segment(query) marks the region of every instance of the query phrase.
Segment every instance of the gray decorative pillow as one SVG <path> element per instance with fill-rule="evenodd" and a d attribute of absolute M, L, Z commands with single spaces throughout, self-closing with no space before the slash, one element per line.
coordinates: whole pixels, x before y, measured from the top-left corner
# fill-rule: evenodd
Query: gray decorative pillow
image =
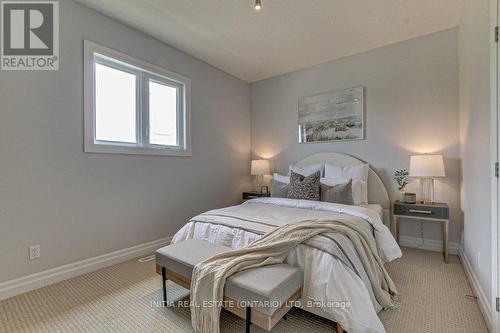
<path fill-rule="evenodd" d="M 350 179 L 348 183 L 333 185 L 335 186 L 331 186 L 321 183 L 321 201 L 349 205 L 353 205 L 354 203 L 352 192 L 352 179 Z"/>
<path fill-rule="evenodd" d="M 308 200 L 319 201 L 320 197 L 320 170 L 306 177 L 295 172 L 291 171 L 290 178 L 290 182 L 287 195 L 287 198 L 294 199 L 301 199 Z"/>
<path fill-rule="evenodd" d="M 289 184 L 277 181 L 278 180 L 273 179 L 272 182 L 271 193 L 271 197 L 287 198 L 288 191 L 289 187 Z"/>

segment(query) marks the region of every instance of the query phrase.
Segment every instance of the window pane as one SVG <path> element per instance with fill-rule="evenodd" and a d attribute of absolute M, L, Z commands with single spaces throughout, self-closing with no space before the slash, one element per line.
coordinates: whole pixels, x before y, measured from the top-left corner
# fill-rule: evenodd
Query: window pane
<path fill-rule="evenodd" d="M 121 71 L 101 64 L 95 63 L 95 79 L 96 127 L 95 139 L 101 141 L 110 141 L 128 143 L 136 143 L 136 75 Z"/>
<path fill-rule="evenodd" d="M 150 129 L 149 142 L 152 144 L 174 146 L 180 145 L 177 138 L 177 88 L 168 86 L 151 80 L 149 82 L 149 115 Z"/>

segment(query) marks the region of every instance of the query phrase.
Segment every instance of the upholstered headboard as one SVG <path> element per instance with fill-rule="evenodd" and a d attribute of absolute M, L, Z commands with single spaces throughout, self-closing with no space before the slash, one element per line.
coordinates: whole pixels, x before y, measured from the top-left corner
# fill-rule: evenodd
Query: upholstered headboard
<path fill-rule="evenodd" d="M 377 174 L 370 168 L 368 178 L 368 200 L 370 204 L 379 204 L 383 207 L 384 213 L 384 224 L 390 227 L 390 213 L 391 205 L 387 189 Z M 341 153 L 319 153 L 307 157 L 294 164 L 299 166 L 303 166 L 322 163 L 323 164 L 329 164 L 341 166 L 361 164 L 366 164 L 366 163 L 352 156 Z"/>

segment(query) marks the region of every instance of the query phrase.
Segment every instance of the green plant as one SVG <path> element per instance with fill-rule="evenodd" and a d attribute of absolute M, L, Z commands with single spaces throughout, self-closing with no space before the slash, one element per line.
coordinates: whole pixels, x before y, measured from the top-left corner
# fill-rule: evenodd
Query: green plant
<path fill-rule="evenodd" d="M 400 191 L 403 191 L 405 187 L 406 187 L 408 183 L 408 179 L 409 173 L 407 170 L 403 169 L 399 170 L 396 170 L 394 173 L 394 179 L 396 182 Z"/>

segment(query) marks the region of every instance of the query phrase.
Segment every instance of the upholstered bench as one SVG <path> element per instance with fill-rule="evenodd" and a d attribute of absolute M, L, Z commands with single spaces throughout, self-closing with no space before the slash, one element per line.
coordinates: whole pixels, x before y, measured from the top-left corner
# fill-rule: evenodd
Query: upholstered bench
<path fill-rule="evenodd" d="M 224 300 L 226 309 L 242 318 L 246 318 L 246 332 L 249 332 L 252 323 L 268 331 L 270 331 L 278 322 L 282 318 L 286 318 L 286 314 L 294 306 L 293 302 L 299 300 L 302 296 L 303 274 L 299 268 L 291 266 L 287 264 L 277 264 L 247 270 L 240 272 L 234 274 L 227 279 L 224 290 Z"/>
<path fill-rule="evenodd" d="M 279 264 L 250 269 L 240 272 L 229 277 L 226 281 L 224 292 L 224 308 L 242 318 L 246 319 L 246 331 L 249 332 L 251 323 L 269 331 L 293 307 L 293 302 L 299 300 L 302 295 L 303 274 L 300 269 L 286 264 Z M 163 297 L 165 304 L 167 300 L 166 291 L 166 279 L 189 289 L 192 272 L 196 264 L 217 254 L 231 250 L 227 247 L 198 240 L 186 240 L 160 249 L 156 251 L 157 272 L 162 274 Z"/>
<path fill-rule="evenodd" d="M 163 298 L 165 302 L 167 301 L 166 294 L 166 280 L 170 280 L 175 283 L 187 289 L 190 289 L 190 283 L 193 270 L 197 264 L 217 254 L 231 250 L 231 248 L 206 241 L 190 239 L 166 246 L 157 250 L 155 254 L 156 262 L 156 269 L 158 273 L 162 275 L 164 282 L 162 283 L 163 287 Z"/>

